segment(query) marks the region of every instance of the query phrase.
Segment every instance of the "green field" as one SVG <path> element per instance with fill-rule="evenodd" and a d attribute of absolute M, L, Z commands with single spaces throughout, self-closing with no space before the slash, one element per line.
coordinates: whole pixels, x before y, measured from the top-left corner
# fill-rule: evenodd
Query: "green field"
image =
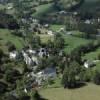
<path fill-rule="evenodd" d="M 55 25 L 50 25 L 49 29 L 51 29 L 53 31 L 59 31 L 60 28 L 65 28 L 65 25 L 61 25 L 53 24 Z"/>
<path fill-rule="evenodd" d="M 53 4 L 51 3 L 47 4 L 41 5 L 37 7 L 36 6 L 36 11 L 33 15 L 33 17 L 39 18 L 43 15 L 49 12 L 53 9 Z"/>
<path fill-rule="evenodd" d="M 72 35 L 68 35 L 66 34 L 67 32 L 66 33 L 62 33 L 63 36 L 65 41 L 65 46 L 64 51 L 68 53 L 69 53 L 74 49 L 81 45 L 84 45 L 92 41 L 90 40 L 89 40 L 82 38 L 78 37 L 81 36 L 83 33 L 84 35 L 84 33 L 77 31 L 72 31 L 71 34 L 72 32 L 73 36 Z M 65 28 L 65 26 L 63 25 L 54 25 L 56 24 L 52 25 L 51 24 L 50 29 L 54 31 L 59 31 L 60 28 Z"/>
<path fill-rule="evenodd" d="M 87 59 L 92 60 L 96 58 L 98 58 L 98 56 L 100 53 L 100 48 L 96 49 L 95 51 L 85 54 L 85 56 L 83 58 Z"/>
<path fill-rule="evenodd" d="M 48 100 L 100 100 L 100 86 L 98 86 L 93 84 L 89 84 L 86 86 L 82 87 L 78 89 L 68 90 L 69 89 L 59 88 L 51 88 L 40 90 L 40 94 Z"/>
<path fill-rule="evenodd" d="M 5 45 L 8 41 L 12 42 L 16 47 L 17 49 L 21 49 L 23 47 L 23 43 L 24 43 L 23 39 L 14 35 L 13 36 L 10 32 L 10 30 L 4 29 L 0 29 L 0 43 L 2 47 L 2 49 L 5 49 L 3 50 L 7 49 Z"/>
<path fill-rule="evenodd" d="M 69 53 L 74 49 L 81 45 L 84 45 L 90 42 L 90 40 L 85 39 L 77 37 L 76 37 L 69 35 L 64 35 L 65 43 L 66 46 L 65 47 L 64 51 L 68 53 Z"/>
<path fill-rule="evenodd" d="M 54 36 L 51 36 L 47 34 L 42 34 L 40 35 L 39 33 L 38 37 L 39 35 L 42 43 L 46 43 L 50 40 L 53 41 L 54 40 Z"/>

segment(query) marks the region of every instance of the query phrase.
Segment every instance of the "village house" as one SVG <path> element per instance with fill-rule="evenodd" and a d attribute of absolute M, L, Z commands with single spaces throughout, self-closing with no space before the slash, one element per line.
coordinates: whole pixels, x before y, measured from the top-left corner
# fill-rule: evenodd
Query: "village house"
<path fill-rule="evenodd" d="M 47 68 L 43 70 L 43 72 L 45 79 L 51 78 L 55 78 L 56 76 L 56 68 L 50 67 L 51 68 Z"/>
<path fill-rule="evenodd" d="M 85 61 L 84 63 L 84 67 L 87 68 L 95 66 L 95 63 L 92 61 Z"/>
<path fill-rule="evenodd" d="M 18 52 L 17 51 L 13 51 L 9 53 L 9 58 L 12 59 L 16 59 L 18 55 Z"/>
<path fill-rule="evenodd" d="M 85 22 L 83 23 L 87 24 L 91 24 L 91 21 L 89 20 L 85 20 Z"/>
<path fill-rule="evenodd" d="M 56 69 L 51 67 L 52 68 L 47 68 L 41 71 L 36 74 L 36 81 L 40 87 L 42 85 L 44 81 L 46 81 L 51 78 L 52 79 L 56 78 Z"/>
<path fill-rule="evenodd" d="M 44 48 L 40 48 L 38 54 L 40 58 L 41 56 L 41 58 L 45 56 L 49 56 L 49 55 L 48 51 Z"/>
<path fill-rule="evenodd" d="M 31 65 L 31 59 L 26 52 L 22 51 L 22 54 L 24 58 L 24 60 L 27 65 Z"/>
<path fill-rule="evenodd" d="M 52 31 L 48 30 L 50 31 L 47 31 L 47 34 L 51 36 L 54 35 Z"/>
<path fill-rule="evenodd" d="M 49 24 L 44 24 L 45 29 L 46 28 L 49 28 Z"/>
<path fill-rule="evenodd" d="M 43 70 L 37 73 L 32 72 L 27 75 L 27 77 L 33 80 L 36 80 L 33 82 L 37 83 L 38 87 L 39 86 L 43 85 L 45 81 L 49 81 L 47 80 L 51 78 L 52 79 L 56 78 L 57 74 L 56 76 L 56 69 L 52 67 L 49 68 L 46 68 Z M 33 84 L 33 83 L 32 82 L 32 84 Z"/>
<path fill-rule="evenodd" d="M 13 9 L 13 4 L 12 3 L 8 3 L 7 8 L 7 10 L 9 10 Z"/>
<path fill-rule="evenodd" d="M 36 51 L 32 50 L 33 49 L 29 49 L 25 51 L 22 51 L 22 55 L 23 55 L 25 63 L 29 66 L 31 67 L 29 68 L 33 68 L 31 69 L 36 70 L 38 64 L 38 60 L 36 55 Z"/>

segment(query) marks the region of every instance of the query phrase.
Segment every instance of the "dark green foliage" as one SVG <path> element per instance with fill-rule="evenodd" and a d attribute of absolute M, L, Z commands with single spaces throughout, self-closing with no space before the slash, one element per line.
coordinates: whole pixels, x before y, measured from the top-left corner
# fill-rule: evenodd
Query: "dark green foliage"
<path fill-rule="evenodd" d="M 8 47 L 8 51 L 10 52 L 16 50 L 16 49 L 15 45 L 11 42 L 7 42 L 6 44 Z"/>
<path fill-rule="evenodd" d="M 20 100 L 18 99 L 14 96 L 10 94 L 5 94 L 5 97 L 4 95 L 3 100 Z"/>
<path fill-rule="evenodd" d="M 37 90 L 35 90 L 35 91 L 31 93 L 31 100 L 48 100 L 43 98 L 42 98 L 40 94 L 39 94 Z"/>
<path fill-rule="evenodd" d="M 64 39 L 61 34 L 57 33 L 54 38 L 54 43 L 53 41 L 54 46 L 53 50 L 54 48 L 54 51 L 58 52 L 62 49 L 64 48 L 65 43 Z"/>
<path fill-rule="evenodd" d="M 67 87 L 70 88 L 75 88 L 77 86 L 77 82 L 79 79 L 79 75 L 81 68 L 79 64 L 77 62 L 73 61 L 74 62 L 71 62 L 69 66 L 66 66 L 63 74 L 62 83 L 65 88 Z"/>
<path fill-rule="evenodd" d="M 2 82 L 0 82 L 0 96 L 3 92 L 4 94 L 7 90 L 8 85 L 6 83 Z"/>
<path fill-rule="evenodd" d="M 4 52 L 0 49 L 0 63 L 2 63 L 2 57 L 4 56 Z"/>
<path fill-rule="evenodd" d="M 81 80 L 86 82 L 90 82 L 91 81 L 93 77 L 93 73 L 92 69 L 85 69 L 81 74 Z"/>
<path fill-rule="evenodd" d="M 31 39 L 29 40 L 31 45 L 32 45 L 32 48 L 39 48 L 41 44 L 41 41 L 39 36 L 34 36 L 29 38 Z"/>
<path fill-rule="evenodd" d="M 98 85 L 100 85 L 100 72 L 96 71 L 95 72 L 93 79 L 93 82 Z"/>
<path fill-rule="evenodd" d="M 78 27 L 79 31 L 84 32 L 84 37 L 87 38 L 96 38 L 94 37 L 92 36 L 96 36 L 97 32 L 97 30 L 96 26 L 92 24 L 80 23 L 79 23 Z"/>
<path fill-rule="evenodd" d="M 8 82 L 15 83 L 16 81 L 16 80 L 20 78 L 20 74 L 19 71 L 11 69 L 8 69 L 5 73 L 5 80 Z"/>
<path fill-rule="evenodd" d="M 0 20 L 0 28 L 4 28 L 13 29 L 18 29 L 19 28 L 19 24 L 18 26 L 17 21 L 13 18 L 14 17 L 5 13 L 1 12 L 0 14 L 0 18 L 3 20 Z"/>

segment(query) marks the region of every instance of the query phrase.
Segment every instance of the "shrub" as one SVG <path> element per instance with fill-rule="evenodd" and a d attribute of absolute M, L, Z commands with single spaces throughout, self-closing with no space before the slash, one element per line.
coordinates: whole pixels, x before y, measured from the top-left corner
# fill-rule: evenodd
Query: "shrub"
<path fill-rule="evenodd" d="M 100 85 L 100 72 L 96 71 L 94 77 L 93 76 L 93 81 L 96 85 Z"/>

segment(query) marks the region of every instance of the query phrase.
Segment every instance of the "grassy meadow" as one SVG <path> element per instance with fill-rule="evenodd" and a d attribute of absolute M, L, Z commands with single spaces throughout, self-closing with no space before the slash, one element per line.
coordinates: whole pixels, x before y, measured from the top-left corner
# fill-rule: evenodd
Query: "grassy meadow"
<path fill-rule="evenodd" d="M 100 48 L 96 49 L 95 51 L 91 52 L 90 52 L 84 55 L 86 56 L 82 57 L 86 59 L 92 60 L 96 58 L 98 58 L 98 56 L 100 53 Z"/>
<path fill-rule="evenodd" d="M 21 49 L 23 46 L 24 42 L 22 38 L 16 36 L 11 34 L 10 30 L 6 29 L 0 29 L 0 46 L 1 46 L 3 50 L 7 50 L 6 46 L 5 46 L 7 42 L 11 42 L 15 45 L 17 49 Z"/>
<path fill-rule="evenodd" d="M 69 35 L 64 35 L 65 43 L 65 47 L 64 51 L 68 53 L 69 53 L 74 49 L 81 45 L 84 45 L 90 42 L 90 40 L 85 39 L 77 37 L 76 37 Z"/>
<path fill-rule="evenodd" d="M 47 4 L 41 5 L 37 7 L 36 6 L 36 11 L 37 12 L 33 13 L 33 17 L 39 18 L 43 15 L 47 13 L 53 9 L 53 4 L 51 3 Z"/>
<path fill-rule="evenodd" d="M 40 94 L 45 98 L 48 100 L 100 100 L 100 86 L 95 85 L 90 83 L 91 84 L 86 85 L 86 86 L 76 89 L 71 90 L 62 88 L 63 87 L 59 88 L 51 88 L 40 90 Z"/>

